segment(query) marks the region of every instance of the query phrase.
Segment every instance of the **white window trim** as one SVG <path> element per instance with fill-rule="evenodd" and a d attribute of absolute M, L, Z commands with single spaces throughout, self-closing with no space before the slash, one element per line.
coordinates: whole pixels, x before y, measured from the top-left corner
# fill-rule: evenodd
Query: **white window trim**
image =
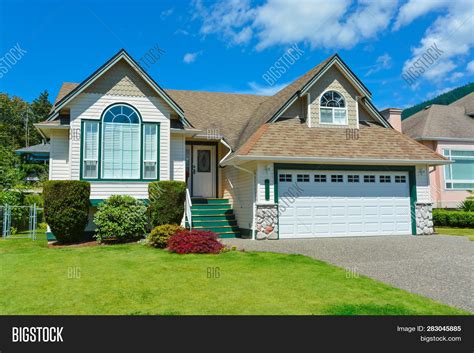
<path fill-rule="evenodd" d="M 99 144 L 100 126 L 99 121 L 84 121 L 84 126 L 89 123 L 93 123 L 97 125 L 96 143 L 97 149 L 96 154 L 96 158 L 94 159 L 86 159 L 84 156 L 82 159 L 82 178 L 85 179 L 98 179 L 99 159 Z M 86 169 L 85 166 L 85 162 L 92 162 L 96 162 L 96 171 L 95 176 L 91 177 L 85 177 L 85 173 Z M 82 137 L 82 145 L 84 149 L 85 147 L 85 142 L 87 135 L 87 128 L 84 128 L 84 133 Z M 85 153 L 84 150 L 83 153 Z"/>
<path fill-rule="evenodd" d="M 443 166 L 443 176 L 444 180 L 443 189 L 446 191 L 461 191 L 472 190 L 472 188 L 462 188 L 454 187 L 454 183 L 474 183 L 474 179 L 470 180 L 466 180 L 450 179 L 447 178 L 447 171 L 450 170 L 451 175 L 453 175 L 452 168 L 452 163 L 447 165 Z M 474 152 L 474 150 L 464 149 L 448 148 L 442 150 L 444 156 L 450 160 L 454 160 L 452 158 L 452 151 L 467 152 Z M 474 162 L 474 156 L 463 156 L 462 159 L 472 159 Z M 448 183 L 452 183 L 453 187 L 449 188 L 447 186 Z"/>
<path fill-rule="evenodd" d="M 156 180 L 158 175 L 158 144 L 156 147 L 155 159 L 153 160 L 148 160 L 143 157 L 142 165 L 143 175 L 143 179 L 146 180 Z M 158 125 L 156 124 L 152 124 L 142 123 L 143 135 L 142 147 L 144 152 L 143 155 L 145 154 L 145 145 L 144 147 L 145 141 L 145 127 L 148 125 L 154 127 L 156 136 L 156 141 L 157 143 L 159 139 L 158 132 Z M 145 164 L 147 163 L 155 163 L 155 173 L 153 177 L 145 177 Z"/>
<path fill-rule="evenodd" d="M 328 89 L 323 92 L 322 93 L 318 98 L 319 114 L 319 124 L 322 125 L 328 125 L 345 126 L 349 125 L 348 122 L 348 113 L 347 100 L 345 96 L 343 94 L 336 90 L 332 89 Z M 324 95 L 328 92 L 332 92 L 332 91 L 337 93 L 343 98 L 345 106 L 344 108 L 332 107 L 322 107 L 321 104 L 321 100 Z M 329 122 L 322 122 L 321 119 L 321 109 L 331 109 L 332 115 L 332 122 L 328 123 Z M 344 123 L 336 123 L 334 118 L 334 114 L 336 109 L 345 111 L 345 119 Z"/>

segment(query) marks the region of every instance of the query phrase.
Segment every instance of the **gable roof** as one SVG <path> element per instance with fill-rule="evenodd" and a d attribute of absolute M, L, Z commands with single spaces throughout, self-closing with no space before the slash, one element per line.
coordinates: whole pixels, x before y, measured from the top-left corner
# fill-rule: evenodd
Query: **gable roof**
<path fill-rule="evenodd" d="M 269 121 L 273 121 L 279 117 L 293 102 L 307 91 L 319 78 L 327 70 L 333 65 L 337 64 L 339 68 L 345 72 L 345 73 L 366 97 L 370 99 L 371 93 L 365 86 L 341 59 L 338 54 L 334 54 L 301 76 L 272 96 L 267 99 L 255 112 L 255 118 L 250 120 L 240 136 L 240 140 L 244 142 L 251 137 L 252 134 L 256 132 L 259 126 Z M 388 127 L 390 126 L 382 116 L 379 114 L 376 116 L 380 122 Z"/>
<path fill-rule="evenodd" d="M 269 97 L 249 94 L 232 94 L 228 93 L 212 92 L 166 89 L 166 91 L 184 110 L 186 116 L 193 126 L 201 130 L 205 133 L 209 129 L 213 129 L 212 134 L 222 135 L 232 148 L 236 148 L 239 144 L 239 137 L 243 129 L 254 116 L 254 113 L 262 103 L 266 101 Z"/>
<path fill-rule="evenodd" d="M 402 130 L 404 134 L 416 139 L 440 139 L 444 138 L 451 139 L 463 139 L 474 140 L 474 118 L 467 114 L 474 112 L 474 93 L 470 93 L 462 98 L 448 105 L 442 105 L 434 104 L 422 110 L 402 121 Z"/>
<path fill-rule="evenodd" d="M 74 87 L 70 83 L 64 88 L 63 94 L 65 95 L 55 101 L 54 108 L 47 120 L 53 120 L 57 117 L 59 110 L 90 85 L 116 63 L 121 60 L 125 60 L 150 86 L 178 115 L 182 119 L 186 122 L 187 125 L 191 125 L 186 120 L 182 108 L 170 97 L 166 93 L 140 66 L 124 49 L 122 49 L 80 84 Z"/>
<path fill-rule="evenodd" d="M 159 93 L 167 98 L 179 108 L 180 115 L 193 127 L 200 129 L 205 133 L 207 129 L 217 129 L 217 133 L 223 136 L 234 151 L 243 145 L 248 140 L 259 136 L 252 137 L 264 123 L 276 120 L 292 103 L 302 95 L 330 68 L 334 65 L 351 81 L 364 98 L 361 102 L 371 114 L 377 118 L 383 126 L 390 127 L 390 125 L 370 102 L 371 93 L 346 65 L 338 55 L 334 54 L 301 76 L 272 96 L 263 96 L 247 94 L 239 94 L 182 90 L 163 89 L 156 84 Z M 111 59 L 81 84 L 69 83 L 64 83 L 59 92 L 55 102 L 51 120 L 56 119 L 59 109 L 77 94 L 83 91 L 88 84 L 98 75 L 116 62 L 119 57 L 123 58 L 136 65 L 135 69 L 150 79 L 148 75 L 141 69 L 125 51 L 121 50 L 118 54 Z"/>
<path fill-rule="evenodd" d="M 262 125 L 253 136 L 227 160 L 234 158 L 244 160 L 267 159 L 284 160 L 289 158 L 341 162 L 345 160 L 357 160 L 363 163 L 397 163 L 401 164 L 417 162 L 422 163 L 445 164 L 447 159 L 423 145 L 393 129 L 387 129 L 375 123 L 361 122 L 358 139 L 347 139 L 346 129 L 324 128 L 311 129 L 298 119 L 288 119 Z"/>

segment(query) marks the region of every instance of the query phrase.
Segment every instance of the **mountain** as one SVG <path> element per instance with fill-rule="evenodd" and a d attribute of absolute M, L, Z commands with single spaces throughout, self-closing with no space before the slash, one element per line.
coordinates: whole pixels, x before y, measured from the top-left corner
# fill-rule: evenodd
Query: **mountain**
<path fill-rule="evenodd" d="M 401 118 L 403 120 L 423 109 L 427 106 L 434 104 L 447 105 L 457 100 L 474 91 L 474 82 L 457 88 L 442 94 L 432 99 L 413 106 L 409 108 L 403 110 Z"/>

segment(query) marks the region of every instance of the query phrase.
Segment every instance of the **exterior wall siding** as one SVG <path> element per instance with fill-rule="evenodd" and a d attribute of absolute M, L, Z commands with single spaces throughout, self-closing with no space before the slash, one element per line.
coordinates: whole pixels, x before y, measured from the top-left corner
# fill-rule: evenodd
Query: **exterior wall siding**
<path fill-rule="evenodd" d="M 69 143 L 69 130 L 54 130 L 50 139 L 51 148 L 49 169 L 49 180 L 66 180 L 70 179 L 70 166 Z"/>
<path fill-rule="evenodd" d="M 318 127 L 341 128 L 357 128 L 358 126 L 356 110 L 356 100 L 357 92 L 353 86 L 343 75 L 338 69 L 333 66 L 309 89 L 311 104 L 311 127 Z M 319 104 L 321 96 L 324 92 L 330 90 L 334 90 L 345 96 L 348 118 L 348 125 L 342 125 L 320 124 L 319 119 Z"/>
<path fill-rule="evenodd" d="M 240 228 L 251 229 L 253 222 L 253 177 L 248 173 L 231 166 L 227 166 L 222 170 L 223 182 L 223 197 L 228 198 L 233 208 L 236 219 Z M 243 165 L 243 168 L 256 171 L 256 163 L 253 162 Z"/>
<path fill-rule="evenodd" d="M 429 174 L 429 170 L 427 165 L 421 165 L 416 167 L 416 177 L 417 199 L 417 203 L 432 203 L 431 195 L 430 186 Z"/>
<path fill-rule="evenodd" d="M 185 181 L 185 138 L 183 135 L 175 134 L 171 134 L 170 155 L 170 175 L 172 180 Z"/>
<path fill-rule="evenodd" d="M 269 162 L 259 162 L 257 169 L 257 204 L 274 204 L 274 172 L 273 163 Z M 267 178 L 269 181 L 269 200 L 266 200 L 265 195 L 265 181 Z"/>
<path fill-rule="evenodd" d="M 160 171 L 159 169 L 160 180 L 170 180 L 170 122 L 169 117 L 170 113 L 162 103 L 161 99 L 153 97 L 130 97 L 113 95 L 93 94 L 87 93 L 79 95 L 70 105 L 70 127 L 72 131 L 72 136 L 78 137 L 71 139 L 70 147 L 70 178 L 74 180 L 80 180 L 80 132 L 82 119 L 95 120 L 100 120 L 102 113 L 109 105 L 120 102 L 127 103 L 135 107 L 141 115 L 143 122 L 160 122 Z M 109 192 L 116 194 L 124 193 L 139 198 L 145 198 L 144 193 L 147 189 L 147 183 L 143 182 L 138 186 L 132 186 L 133 182 L 119 183 L 108 183 L 91 181 L 91 199 L 100 199 L 105 198 L 111 195 Z M 113 185 L 115 190 L 112 190 L 108 185 Z"/>

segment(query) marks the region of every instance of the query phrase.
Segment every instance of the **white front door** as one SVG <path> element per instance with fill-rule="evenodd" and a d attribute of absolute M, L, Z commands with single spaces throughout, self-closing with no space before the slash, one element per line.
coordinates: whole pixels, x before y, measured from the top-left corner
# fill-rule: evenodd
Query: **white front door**
<path fill-rule="evenodd" d="M 280 170 L 278 177 L 279 209 L 279 226 L 280 238 L 295 238 L 353 236 L 386 235 L 411 234 L 411 217 L 408 172 L 338 171 L 308 171 Z"/>
<path fill-rule="evenodd" d="M 192 192 L 194 197 L 215 197 L 216 175 L 215 146 L 199 145 L 194 145 L 192 151 L 193 157 L 192 174 L 193 172 L 192 181 Z"/>

